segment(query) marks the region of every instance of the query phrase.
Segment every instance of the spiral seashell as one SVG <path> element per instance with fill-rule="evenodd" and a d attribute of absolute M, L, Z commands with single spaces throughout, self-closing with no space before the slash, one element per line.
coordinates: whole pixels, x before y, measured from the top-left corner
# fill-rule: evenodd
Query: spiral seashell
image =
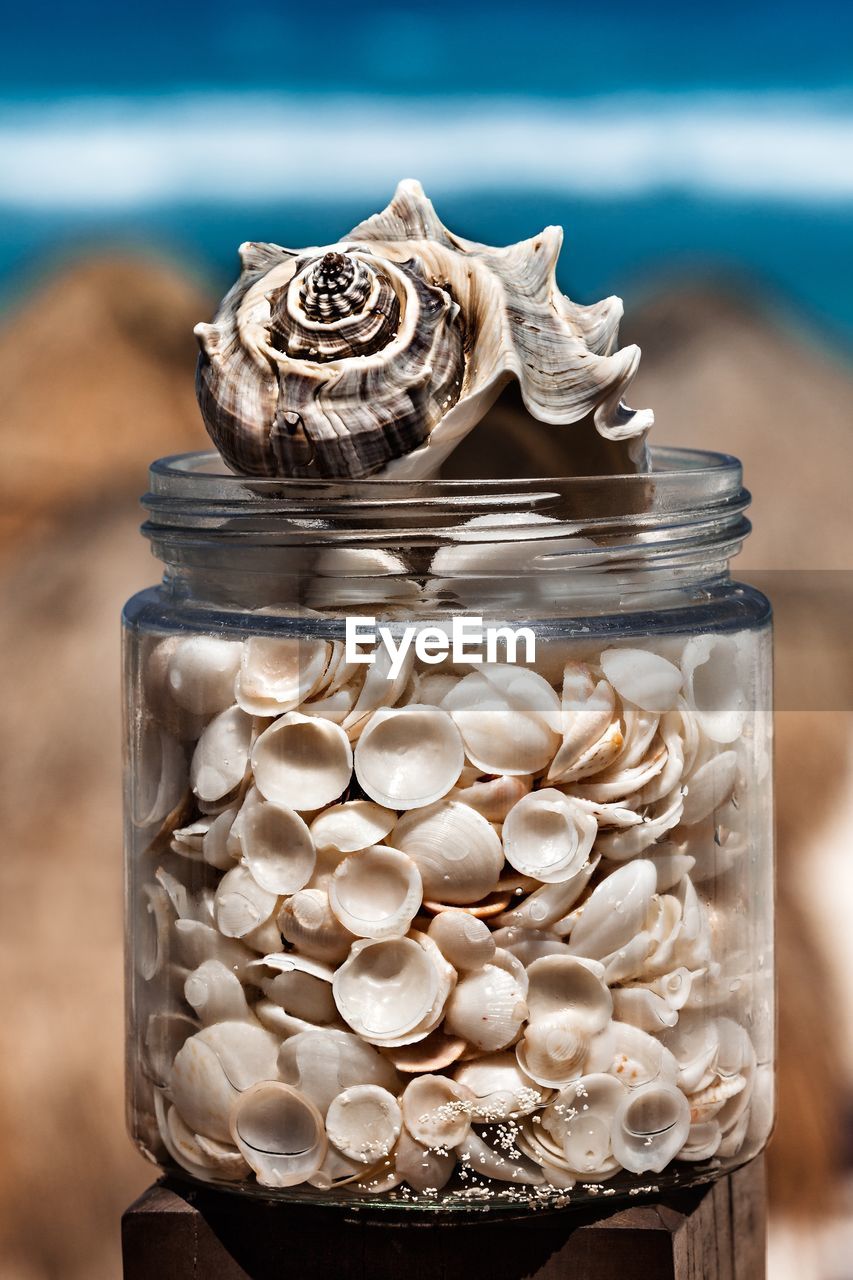
<path fill-rule="evenodd" d="M 294 252 L 271 243 L 241 246 L 242 275 L 223 301 L 213 324 L 197 325 L 200 348 L 196 390 L 206 426 L 228 465 L 245 474 L 356 478 L 387 469 L 402 479 L 433 475 L 455 444 L 480 421 L 507 382 L 517 378 L 527 410 L 539 420 L 556 424 L 576 423 L 592 414 L 599 434 L 609 441 L 631 441 L 628 457 L 642 456 L 642 438 L 653 420 L 649 412 L 634 413 L 621 402 L 640 361 L 636 346 L 614 352 L 622 303 L 613 297 L 589 308 L 576 305 L 557 291 L 554 273 L 563 235 L 551 227 L 529 241 L 498 249 L 460 239 L 442 225 L 417 182 L 401 182 L 390 205 L 336 244 Z"/>

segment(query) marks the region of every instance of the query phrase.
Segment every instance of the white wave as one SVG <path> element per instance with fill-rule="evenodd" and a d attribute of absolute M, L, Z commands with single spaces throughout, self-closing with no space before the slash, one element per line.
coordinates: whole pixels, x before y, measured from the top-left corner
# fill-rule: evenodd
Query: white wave
<path fill-rule="evenodd" d="M 798 95 L 697 94 L 621 96 L 569 101 L 517 99 L 307 98 L 242 94 L 76 100 L 37 105 L 0 103 L 0 205 L 29 209 L 101 211 L 193 201 L 243 204 L 260 201 L 382 197 L 401 176 L 419 176 L 430 193 L 546 191 L 580 196 L 631 197 L 667 190 L 706 197 L 808 203 L 853 201 L 853 100 L 846 94 Z"/>

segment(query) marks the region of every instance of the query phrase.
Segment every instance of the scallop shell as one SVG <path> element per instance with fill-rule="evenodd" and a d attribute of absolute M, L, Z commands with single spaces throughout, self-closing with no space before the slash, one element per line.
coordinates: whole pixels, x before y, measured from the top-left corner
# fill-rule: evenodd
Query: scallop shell
<path fill-rule="evenodd" d="M 201 349 L 196 389 L 206 426 L 226 461 L 237 471 L 250 474 L 360 477 L 388 467 L 400 479 L 432 475 L 456 443 L 478 423 L 508 380 L 518 379 L 526 408 L 536 419 L 557 424 L 576 423 L 592 414 L 599 434 L 609 441 L 630 440 L 630 455 L 642 454 L 642 438 L 653 415 L 626 409 L 621 398 L 636 372 L 640 352 L 633 346 L 614 352 L 622 305 L 615 297 L 587 308 L 573 303 L 556 289 L 555 269 L 563 235 L 552 227 L 530 240 L 500 250 L 461 239 L 443 227 L 418 182 L 401 182 L 390 205 L 334 245 L 294 251 L 270 244 L 246 244 L 241 247 L 243 274 L 221 304 L 214 323 L 195 327 Z"/>
<path fill-rule="evenodd" d="M 390 1154 L 400 1134 L 402 1123 L 401 1109 L 395 1097 L 385 1089 L 375 1084 L 359 1084 L 346 1089 L 331 1102 L 326 1117 L 326 1132 L 329 1139 L 338 1150 L 351 1159 L 364 1164 L 373 1164 L 382 1157 Z"/>
<path fill-rule="evenodd" d="M 390 839 L 416 863 L 421 876 L 425 899 L 449 904 L 469 904 L 478 902 L 496 889 L 504 862 L 504 849 L 492 825 L 475 810 L 458 800 L 449 798 L 404 814 L 394 829 Z"/>
<path fill-rule="evenodd" d="M 381 708 L 373 713 L 357 744 L 355 754 L 355 771 L 358 781 L 366 793 L 380 805 L 399 810 L 425 808 L 447 794 L 458 780 L 464 761 L 464 750 L 459 733 L 448 713 L 440 708 L 416 705 L 400 708 Z"/>
<path fill-rule="evenodd" d="M 406 1087 L 401 1098 L 402 1115 L 407 1130 L 411 1136 L 428 1148 L 452 1148 L 458 1146 L 465 1138 L 470 1130 L 472 1097 L 467 1089 L 445 1076 L 426 1074 L 413 1079 Z"/>
<path fill-rule="evenodd" d="M 233 1106 L 230 1118 L 230 1133 L 237 1148 L 253 1170 L 260 1185 L 278 1188 L 300 1185 L 320 1169 L 326 1156 L 327 1142 L 322 1116 L 308 1097 L 286 1084 L 270 1079 L 261 1081 L 240 1095 Z"/>
<path fill-rule="evenodd" d="M 555 788 L 545 788 L 523 797 L 510 812 L 503 826 L 503 843 L 507 861 L 520 872 L 547 883 L 558 883 L 572 879 L 584 868 L 594 843 L 598 829 L 595 817 L 585 812 Z"/>
<path fill-rule="evenodd" d="M 423 890 L 420 873 L 414 861 L 403 852 L 385 845 L 375 845 L 370 848 L 348 855 L 337 867 L 331 879 L 328 892 L 330 907 L 343 926 L 358 937 L 375 938 L 402 936 L 407 932 L 421 905 Z"/>
<path fill-rule="evenodd" d="M 531 1022 L 569 1009 L 574 1022 L 592 1036 L 605 1028 L 611 1017 L 612 1007 L 611 995 L 603 979 L 603 967 L 592 961 L 586 961 L 574 956 L 557 954 L 546 956 L 534 961 L 527 970 L 528 982 L 527 1000 Z"/>
<path fill-rule="evenodd" d="M 687 1140 L 691 1124 L 689 1107 L 686 1097 L 673 1085 L 658 1080 L 631 1091 L 625 1096 L 614 1117 L 613 1130 L 613 1152 L 622 1167 L 632 1173 L 661 1172 L 677 1154 Z"/>
<path fill-rule="evenodd" d="M 451 714 L 462 736 L 468 758 L 479 769 L 488 774 L 529 775 L 546 767 L 559 747 L 561 733 L 560 702 L 553 688 L 537 672 L 510 664 L 488 663 L 461 679 L 442 701 L 442 707 Z"/>
<path fill-rule="evenodd" d="M 252 748 L 251 763 L 255 784 L 265 799 L 298 811 L 311 811 L 319 809 L 337 800 L 349 784 L 353 763 L 352 751 L 347 736 L 341 727 L 329 721 L 305 716 L 297 712 L 288 712 L 277 719 L 256 740 Z"/>

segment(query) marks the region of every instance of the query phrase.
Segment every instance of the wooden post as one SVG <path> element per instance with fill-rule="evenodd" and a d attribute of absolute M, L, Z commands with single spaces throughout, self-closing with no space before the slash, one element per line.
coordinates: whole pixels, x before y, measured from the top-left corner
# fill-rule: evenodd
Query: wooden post
<path fill-rule="evenodd" d="M 593 1210 L 540 1213 L 510 1221 L 484 1219 L 458 1223 L 417 1213 L 417 1223 L 401 1222 L 402 1213 L 363 1212 L 358 1209 L 279 1204 L 157 1182 L 124 1213 L 122 1225 L 124 1280 L 329 1280 L 477 1280 L 744 1280 L 765 1280 L 765 1200 L 763 1163 L 760 1159 L 710 1186 L 665 1195 L 653 1201 L 608 1209 L 606 1200 Z"/>

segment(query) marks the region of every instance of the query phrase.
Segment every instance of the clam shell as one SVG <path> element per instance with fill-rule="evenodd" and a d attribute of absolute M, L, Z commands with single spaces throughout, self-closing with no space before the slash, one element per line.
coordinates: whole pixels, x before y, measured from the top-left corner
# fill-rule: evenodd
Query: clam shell
<path fill-rule="evenodd" d="M 346 1089 L 330 1103 L 326 1117 L 326 1130 L 328 1138 L 337 1149 L 351 1159 L 364 1164 L 373 1164 L 379 1159 L 390 1154 L 401 1132 L 402 1120 L 400 1105 L 392 1094 L 380 1086 L 373 1084 L 359 1084 Z"/>
<path fill-rule="evenodd" d="M 239 1180 L 248 1175 L 250 1170 L 238 1152 L 228 1144 L 215 1142 L 193 1132 L 185 1123 L 174 1106 L 168 1105 L 161 1091 L 156 1090 L 154 1100 L 155 1112 L 158 1130 L 164 1147 L 175 1163 L 201 1182 L 211 1182 L 215 1180 Z"/>
<path fill-rule="evenodd" d="M 597 823 L 595 817 L 581 810 L 555 788 L 545 788 L 522 798 L 511 811 L 503 825 L 503 844 L 507 860 L 517 871 L 548 883 L 564 882 L 576 876 L 586 864 L 597 834 Z"/>
<path fill-rule="evenodd" d="M 402 1116 L 408 1133 L 427 1148 L 452 1148 L 458 1146 L 465 1138 L 470 1130 L 472 1097 L 467 1089 L 445 1076 L 426 1074 L 414 1079 L 408 1083 L 401 1097 Z"/>
<path fill-rule="evenodd" d="M 182 709 L 198 716 L 210 718 L 225 710 L 235 702 L 234 683 L 240 664 L 242 647 L 240 643 L 212 636 L 194 635 L 179 638 L 169 656 L 166 681 L 171 696 Z"/>
<path fill-rule="evenodd" d="M 439 948 L 447 961 L 458 971 L 476 969 L 491 961 L 495 955 L 496 945 L 489 927 L 481 920 L 465 912 L 449 910 L 437 915 L 429 925 L 428 934 Z"/>
<path fill-rule="evenodd" d="M 658 1081 L 675 1086 L 678 1075 L 678 1064 L 674 1056 L 659 1039 L 632 1025 L 614 1020 L 611 1025 L 615 1038 L 614 1054 L 610 1071 L 629 1089 L 637 1089 L 649 1083 Z"/>
<path fill-rule="evenodd" d="M 452 793 L 450 798 L 457 800 L 474 809 L 490 822 L 502 823 L 513 806 L 532 789 L 532 777 L 528 775 L 505 775 L 482 781 L 478 781 L 469 786 L 458 789 Z"/>
<path fill-rule="evenodd" d="M 446 1005 L 445 1026 L 448 1033 L 461 1037 L 474 1047 L 487 1052 L 494 1052 L 513 1042 L 517 1036 L 527 1015 L 523 988 L 515 975 L 490 962 L 478 970 L 462 975 Z"/>
<path fill-rule="evenodd" d="M 417 181 L 401 182 L 389 207 L 358 225 L 343 242 L 294 252 L 271 243 L 241 246 L 242 275 L 223 301 L 213 323 L 195 326 L 201 350 L 196 381 L 200 409 L 215 444 L 230 466 L 245 474 L 359 477 L 385 469 L 403 480 L 433 475 L 458 441 L 480 421 L 508 379 L 518 379 L 526 409 L 544 422 L 564 424 L 590 420 L 616 453 L 616 472 L 644 464 L 643 436 L 653 420 L 650 411 L 636 413 L 621 402 L 640 361 L 637 347 L 615 350 L 621 303 L 615 298 L 584 308 L 558 293 L 554 273 L 563 235 L 553 227 L 528 241 L 498 249 L 464 240 L 445 229 Z"/>
<path fill-rule="evenodd" d="M 707 634 L 693 637 L 686 643 L 681 659 L 685 696 L 706 736 L 717 743 L 727 744 L 734 742 L 741 734 L 747 715 L 744 684 L 741 672 L 741 654 L 736 640 L 728 636 Z"/>
<path fill-rule="evenodd" d="M 282 638 L 251 636 L 244 642 L 234 689 L 235 701 L 248 713 L 259 716 L 276 716 L 295 708 L 309 697 L 323 677 L 330 657 L 330 645 L 326 640 L 304 637 Z"/>
<path fill-rule="evenodd" d="M 202 839 L 202 855 L 205 862 L 219 870 L 228 870 L 240 856 L 240 849 L 236 838 L 231 837 L 232 826 L 238 811 L 236 807 L 228 807 L 211 819 Z"/>
<path fill-rule="evenodd" d="M 255 880 L 248 866 L 239 865 L 226 872 L 217 886 L 214 902 L 214 908 L 217 927 L 227 937 L 242 938 L 256 929 L 273 915 L 278 905 L 278 898 L 276 894 L 265 889 Z"/>
<path fill-rule="evenodd" d="M 548 1088 L 559 1088 L 585 1074 L 606 1071 L 612 1061 L 614 1041 L 609 1026 L 595 1033 L 588 1031 L 588 1019 L 584 1016 L 576 1017 L 571 1005 L 567 1004 L 564 1008 L 530 1021 L 516 1048 L 518 1062 L 523 1071 L 539 1084 Z M 559 959 L 563 957 L 545 957 L 549 959 Z"/>
<path fill-rule="evenodd" d="M 736 751 L 729 750 L 717 754 L 700 766 L 689 778 L 685 790 L 683 808 L 680 820 L 686 826 L 697 824 L 721 807 L 732 795 L 737 777 L 738 765 Z"/>
<path fill-rule="evenodd" d="M 392 810 L 370 801 L 356 800 L 328 807 L 311 822 L 311 833 L 317 850 L 331 849 L 346 854 L 370 847 L 383 841 L 393 828 L 397 820 L 397 814 Z"/>
<path fill-rule="evenodd" d="M 142 828 L 158 826 L 169 818 L 168 833 L 184 819 L 184 802 L 187 797 L 188 770 L 183 746 L 171 733 L 150 722 L 141 729 L 136 753 L 133 807 L 133 821 L 135 826 Z M 170 821 L 174 815 L 177 821 Z"/>
<path fill-rule="evenodd" d="M 411 705 L 398 709 L 383 708 L 374 712 L 360 737 L 355 752 L 355 772 L 360 785 L 372 799 L 389 808 L 409 810 L 429 806 L 447 794 L 459 778 L 464 761 L 462 741 L 451 717 L 441 708 Z"/>
<path fill-rule="evenodd" d="M 262 980 L 262 989 L 268 999 L 278 1004 L 289 1014 L 309 1024 L 320 1026 L 337 1021 L 337 1013 L 331 990 L 332 971 L 305 958 L 294 955 L 288 957 L 292 964 L 273 977 Z"/>
<path fill-rule="evenodd" d="M 615 1116 L 625 1099 L 626 1091 L 619 1081 L 608 1075 L 599 1073 L 585 1075 L 562 1090 L 558 1096 L 542 1113 L 541 1129 L 555 1140 L 570 1170 L 581 1180 L 608 1178 L 618 1170 L 618 1160 L 613 1156 L 612 1131 Z"/>
<path fill-rule="evenodd" d="M 690 1128 L 690 1109 L 686 1098 L 674 1085 L 656 1081 L 630 1091 L 623 1100 L 614 1117 L 612 1140 L 614 1154 L 622 1167 L 632 1173 L 661 1172 L 677 1154 L 687 1140 Z"/>
<path fill-rule="evenodd" d="M 351 1033 L 334 1029 L 312 1028 L 286 1039 L 278 1055 L 278 1074 L 280 1078 L 305 1093 L 325 1116 L 331 1101 L 345 1090 L 357 1084 L 377 1084 L 393 1093 L 399 1092 L 400 1082 L 396 1070 L 378 1051 Z"/>
<path fill-rule="evenodd" d="M 548 769 L 545 780 L 549 784 L 558 783 L 571 778 L 573 769 L 584 756 L 604 735 L 614 720 L 616 712 L 615 692 L 607 680 L 595 682 L 588 668 L 582 663 L 568 662 L 564 669 L 561 709 L 562 742 Z"/>
<path fill-rule="evenodd" d="M 167 1010 L 162 1010 L 150 1015 L 145 1024 L 144 1039 L 141 1058 L 141 1064 L 144 1072 L 155 1085 L 165 1087 L 168 1082 L 175 1056 L 186 1040 L 200 1029 L 199 1021 L 183 1013 Z"/>
<path fill-rule="evenodd" d="M 599 857 L 593 856 L 572 876 L 562 881 L 543 885 L 498 917 L 498 923 L 503 926 L 542 930 L 557 922 L 574 906 L 585 890 L 600 861 Z"/>
<path fill-rule="evenodd" d="M 602 833 L 596 846 L 602 855 L 612 861 L 624 861 L 635 857 L 649 849 L 683 819 L 684 798 L 681 790 L 677 788 L 668 796 L 662 797 L 655 807 L 655 811 L 645 815 L 641 823 L 628 829 Z"/>
<path fill-rule="evenodd" d="M 372 714 L 379 709 L 394 706 L 410 684 L 414 665 L 414 650 L 411 646 L 403 656 L 396 676 L 391 676 L 392 657 L 387 647 L 383 646 L 376 651 L 372 662 L 367 668 L 355 705 L 341 723 L 353 740 L 360 735 Z"/>
<path fill-rule="evenodd" d="M 211 720 L 201 735 L 195 748 L 190 767 L 190 779 L 193 791 L 201 801 L 216 802 L 228 795 L 240 784 L 246 771 L 253 731 L 252 718 L 236 705 L 221 712 Z"/>
<path fill-rule="evenodd" d="M 336 971 L 333 987 L 336 1004 L 342 1017 L 354 1031 L 369 1042 L 377 1044 L 388 1043 L 409 1036 L 416 1039 L 423 1028 L 424 1037 L 432 1027 L 423 1025 L 430 1017 L 441 990 L 442 976 L 427 951 L 412 938 L 392 938 L 374 941 L 370 940 L 354 943 L 347 961 Z"/>
<path fill-rule="evenodd" d="M 375 938 L 402 936 L 407 932 L 420 907 L 423 891 L 420 873 L 414 861 L 403 852 L 384 845 L 375 845 L 370 848 L 349 855 L 338 865 L 331 879 L 328 892 L 330 907 L 343 926 L 358 937 Z"/>
<path fill-rule="evenodd" d="M 317 810 L 337 800 L 349 784 L 353 763 L 352 750 L 343 729 L 330 721 L 304 716 L 297 712 L 289 712 L 280 717 L 257 738 L 252 749 L 251 764 L 256 786 L 265 799 L 298 811 Z"/>
<path fill-rule="evenodd" d="M 203 1029 L 187 1039 L 175 1057 L 169 1081 L 169 1092 L 184 1121 L 195 1132 L 223 1142 L 230 1142 L 229 1114 L 238 1094 L 258 1081 L 275 1078 L 279 1041 L 273 1034 L 244 1020 L 220 1022 Z"/>
<path fill-rule="evenodd" d="M 395 1152 L 395 1170 L 413 1190 L 421 1193 L 440 1190 L 449 1180 L 456 1165 L 456 1155 L 451 1151 L 431 1149 L 418 1142 L 404 1129 L 401 1134 Z"/>
<path fill-rule="evenodd" d="M 243 986 L 236 974 L 218 960 L 207 960 L 189 974 L 184 982 L 184 997 L 203 1024 L 208 1025 L 223 1021 L 245 1020 L 254 1021 L 254 1016 L 248 1004 Z"/>
<path fill-rule="evenodd" d="M 278 1188 L 300 1185 L 320 1169 L 326 1156 L 327 1142 L 322 1116 L 309 1098 L 290 1086 L 275 1080 L 263 1080 L 241 1094 L 235 1102 L 230 1118 L 230 1133 L 238 1149 L 252 1169 L 261 1185 Z"/>
<path fill-rule="evenodd" d="M 177 920 L 174 925 L 177 955 L 181 963 L 188 969 L 195 969 L 207 960 L 219 960 L 243 981 L 247 981 L 251 972 L 249 967 L 257 956 L 240 940 L 226 938 L 216 929 L 205 923 L 193 920 Z"/>
<path fill-rule="evenodd" d="M 420 873 L 425 898 L 449 904 L 471 904 L 479 901 L 495 890 L 503 867 L 504 853 L 500 840 L 491 824 L 475 810 L 458 800 L 447 799 L 405 814 L 396 825 L 391 836 L 396 847 L 404 851 L 415 863 Z"/>
<path fill-rule="evenodd" d="M 613 990 L 613 1007 L 615 1017 L 623 1022 L 629 1023 L 651 1033 L 659 1032 L 665 1028 L 674 1026 L 678 1020 L 678 1014 L 662 996 L 646 988 L 634 987 Z"/>
<path fill-rule="evenodd" d="M 541 1106 L 551 1096 L 551 1090 L 542 1088 L 521 1069 L 514 1054 L 509 1052 L 498 1052 L 479 1056 L 456 1067 L 452 1075 L 457 1083 L 469 1091 L 476 1103 L 471 1113 L 475 1122 L 493 1122 L 515 1116 L 529 1114 Z"/>
<path fill-rule="evenodd" d="M 543 1171 L 518 1149 L 507 1149 L 506 1135 L 496 1134 L 498 1146 L 493 1146 L 487 1142 L 481 1132 L 471 1131 L 457 1150 L 464 1169 L 495 1180 L 519 1184 L 538 1185 L 545 1181 Z"/>
<path fill-rule="evenodd" d="M 384 1055 L 400 1072 L 407 1073 L 434 1072 L 449 1067 L 464 1054 L 468 1046 L 462 1038 L 449 1036 L 438 1030 L 434 1030 L 417 1042 L 383 1050 Z"/>
<path fill-rule="evenodd" d="M 599 660 L 603 673 L 620 696 L 643 710 L 660 715 L 674 706 L 682 684 L 682 673 L 675 665 L 659 655 L 646 650 L 626 647 L 606 650 L 601 653 Z"/>
<path fill-rule="evenodd" d="M 304 888 L 286 899 L 277 917 L 277 924 L 285 940 L 309 957 L 322 961 L 336 963 L 344 960 L 354 939 L 352 934 L 345 928 L 331 910 L 327 891 L 315 888 Z"/>
<path fill-rule="evenodd" d="M 466 676 L 445 696 L 441 706 L 451 714 L 462 736 L 468 758 L 483 772 L 493 774 L 526 775 L 537 773 L 548 765 L 558 748 L 561 740 L 560 702 L 553 688 L 538 674 L 528 669 L 507 664 L 488 663 Z"/>
<path fill-rule="evenodd" d="M 528 983 L 527 1000 L 531 1022 L 571 1009 L 573 1021 L 591 1035 L 601 1031 L 610 1020 L 612 1009 L 612 997 L 603 979 L 603 969 L 593 961 L 587 961 L 571 955 L 555 954 L 536 959 L 527 969 Z"/>
<path fill-rule="evenodd" d="M 241 809 L 239 816 L 239 839 L 245 864 L 259 886 L 274 895 L 291 894 L 303 888 L 311 878 L 316 864 L 316 853 L 309 829 L 301 817 L 292 809 L 273 801 L 267 801 L 257 792 L 250 792 Z"/>

